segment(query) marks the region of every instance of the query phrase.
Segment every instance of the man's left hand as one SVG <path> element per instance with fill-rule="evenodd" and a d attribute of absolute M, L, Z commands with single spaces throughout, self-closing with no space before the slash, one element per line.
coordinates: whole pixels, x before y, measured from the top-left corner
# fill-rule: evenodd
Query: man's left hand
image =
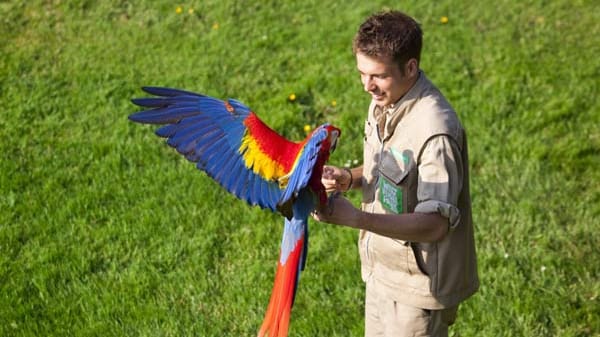
<path fill-rule="evenodd" d="M 349 200 L 337 193 L 335 193 L 330 197 L 327 205 L 317 208 L 313 213 L 313 218 L 318 221 L 323 222 L 357 228 L 360 225 L 363 212 L 355 207 Z"/>

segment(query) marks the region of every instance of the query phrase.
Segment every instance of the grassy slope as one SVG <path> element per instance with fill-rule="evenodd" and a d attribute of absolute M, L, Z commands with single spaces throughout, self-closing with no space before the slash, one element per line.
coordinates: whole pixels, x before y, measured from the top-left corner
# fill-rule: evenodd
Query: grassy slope
<path fill-rule="evenodd" d="M 362 120 L 368 101 L 360 87 L 349 46 L 357 25 L 370 13 L 385 7 L 383 3 L 305 1 L 277 6 L 258 1 L 249 3 L 214 1 L 185 3 L 181 15 L 170 2 L 126 2 L 0 2 L 0 103 L 0 153 L 0 323 L 0 335 L 29 336 L 108 336 L 252 335 L 260 323 L 269 296 L 281 229 L 280 218 L 256 209 L 251 209 L 229 196 L 153 136 L 150 128 L 130 124 L 125 117 L 135 109 L 127 100 L 140 94 L 140 85 L 168 85 L 241 100 L 255 109 L 269 124 L 291 138 L 303 137 L 303 125 L 330 121 L 344 128 L 343 141 L 331 161 L 339 165 L 361 157 Z M 600 265 L 597 255 L 600 196 L 597 185 L 600 148 L 598 82 L 600 76 L 598 6 L 591 1 L 540 1 L 517 4 L 507 0 L 490 7 L 446 2 L 408 4 L 404 8 L 423 24 L 426 42 L 422 64 L 429 77 L 447 94 L 469 130 L 473 197 L 482 287 L 477 295 L 462 306 L 454 335 L 505 336 L 592 336 L 600 331 L 598 305 Z M 303 276 L 292 319 L 292 336 L 357 336 L 362 334 L 362 288 L 355 245 L 355 231 L 312 223 L 309 265 Z M 286 100 L 291 92 L 300 98 L 293 104 Z M 440 24 L 440 16 L 449 16 L 448 24 Z"/>

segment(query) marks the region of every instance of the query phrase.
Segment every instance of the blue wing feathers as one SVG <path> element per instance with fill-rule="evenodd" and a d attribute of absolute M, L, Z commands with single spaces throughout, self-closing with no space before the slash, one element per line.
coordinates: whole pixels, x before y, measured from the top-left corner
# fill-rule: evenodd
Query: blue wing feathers
<path fill-rule="evenodd" d="M 203 171 L 205 169 L 208 162 L 214 155 L 214 153 L 211 153 L 207 152 L 210 147 L 212 143 L 212 139 L 210 138 L 202 138 L 197 141 L 194 151 L 199 157 L 199 162 L 203 163 L 202 167 Z"/>
<path fill-rule="evenodd" d="M 222 183 L 223 187 L 239 198 L 239 197 L 234 191 L 239 177 L 242 171 L 246 169 L 240 165 L 239 161 L 235 160 L 230 160 L 228 166 L 223 169 L 223 171 L 230 173 L 224 177 L 223 176 Z"/>
<path fill-rule="evenodd" d="M 257 175 L 252 172 L 250 172 L 247 183 L 245 184 L 244 189 L 247 191 L 246 194 L 249 203 L 253 200 L 267 200 L 259 192 L 264 189 L 262 186 L 265 185 L 264 181 Z M 267 202 L 264 206 L 271 205 L 276 205 L 271 202 Z M 270 208 L 273 209 L 275 208 Z"/>
<path fill-rule="evenodd" d="M 163 97 L 161 98 L 137 98 L 130 100 L 136 105 L 144 107 L 157 108 L 169 106 L 177 104 L 179 105 L 183 105 L 187 103 L 193 103 L 197 101 L 201 97 L 197 96 L 193 96 L 190 95 L 186 96 L 179 96 L 172 98 Z"/>
<path fill-rule="evenodd" d="M 218 147 L 223 143 L 223 139 L 219 139 L 215 142 L 211 142 L 208 146 L 205 152 L 205 158 L 207 162 L 206 169 L 208 173 L 212 173 L 221 167 L 219 165 L 224 156 L 218 151 Z"/>
<path fill-rule="evenodd" d="M 216 161 L 220 159 L 222 157 L 219 152 L 215 151 L 210 147 L 207 149 L 203 155 L 203 158 L 206 164 L 205 165 L 205 171 L 212 177 L 216 167 Z"/>
<path fill-rule="evenodd" d="M 178 89 L 162 87 L 143 86 L 142 90 L 150 94 L 157 96 L 169 97 L 180 96 L 187 96 L 206 97 L 203 95 Z"/>
<path fill-rule="evenodd" d="M 171 147 L 176 147 L 187 139 L 192 138 L 198 138 L 194 136 L 202 132 L 204 137 L 211 137 L 211 134 L 214 134 L 214 132 L 210 133 L 210 130 L 203 130 L 194 126 L 190 127 L 189 125 L 183 125 L 186 127 L 181 128 L 174 133 L 168 137 L 167 142 Z"/>
<path fill-rule="evenodd" d="M 211 126 L 202 126 L 198 127 L 192 126 L 180 130 L 168 138 L 168 144 L 173 147 L 177 147 L 181 144 L 187 141 L 192 140 L 198 140 L 205 137 L 208 141 L 215 141 L 219 138 L 225 136 L 218 130 L 213 129 Z"/>
<path fill-rule="evenodd" d="M 166 105 L 166 99 L 162 98 L 137 98 L 132 100 L 133 103 L 139 106 L 148 107 L 162 107 Z"/>
<path fill-rule="evenodd" d="M 204 164 L 204 171 L 206 171 L 212 178 L 212 172 L 214 172 L 215 161 L 219 159 L 220 157 L 218 153 L 214 151 L 212 151 L 210 147 L 202 154 L 202 160 Z"/>
<path fill-rule="evenodd" d="M 196 167 L 200 170 L 205 172 L 205 170 L 206 162 L 200 157 L 195 161 L 196 163 Z"/>
<path fill-rule="evenodd" d="M 244 183 L 248 202 L 252 204 L 252 201 L 263 199 L 260 197 L 261 183 L 260 179 L 257 179 L 258 176 L 252 172 L 249 173 L 248 178 Z M 248 188 L 249 186 L 253 188 Z"/>
<path fill-rule="evenodd" d="M 185 106 L 183 107 L 160 108 L 138 112 L 129 116 L 130 120 L 141 123 L 154 124 L 160 124 L 175 123 L 182 119 L 186 117 L 195 115 L 199 113 L 198 108 L 193 106 Z"/>
<path fill-rule="evenodd" d="M 269 200 L 273 205 L 277 205 L 279 202 L 279 198 L 281 194 L 281 192 L 278 186 L 274 184 L 270 184 L 272 185 L 267 186 L 266 197 L 267 195 L 267 200 Z"/>
<path fill-rule="evenodd" d="M 237 181 L 232 187 L 232 192 L 237 197 L 241 199 L 243 199 L 243 197 L 246 187 L 245 183 L 253 173 L 250 171 L 246 169 L 240 171 L 240 173 L 239 177 Z"/>
<path fill-rule="evenodd" d="M 179 152 L 183 154 L 188 152 L 193 151 L 198 148 L 199 141 L 203 141 L 209 144 L 215 142 L 222 136 L 217 132 L 209 132 L 204 133 L 204 138 L 200 139 L 196 137 L 190 137 L 186 138 L 182 137 L 176 137 L 168 138 L 167 143 L 172 147 L 176 148 Z M 189 147 L 186 152 L 182 145 L 186 145 Z"/>
<path fill-rule="evenodd" d="M 184 155 L 187 160 L 191 162 L 197 163 L 199 159 L 199 158 L 198 154 L 192 151 Z"/>
<path fill-rule="evenodd" d="M 179 124 L 167 124 L 157 129 L 155 132 L 156 135 L 163 138 L 166 138 L 174 134 L 177 130 L 182 128 L 183 126 Z"/>
<path fill-rule="evenodd" d="M 230 153 L 221 153 L 221 158 L 217 160 L 215 164 L 217 168 L 215 171 L 214 179 L 220 182 L 222 186 L 229 190 L 226 186 L 226 183 L 230 175 L 232 174 L 231 169 L 232 163 L 236 161 L 235 157 L 231 156 Z"/>
<path fill-rule="evenodd" d="M 193 128 L 197 124 L 201 124 L 203 120 L 207 119 L 207 117 L 202 115 L 195 116 L 189 117 L 184 120 L 177 123 L 171 124 L 167 124 L 159 128 L 155 132 L 155 134 L 161 137 L 165 138 L 169 137 L 173 135 L 180 130 L 190 127 L 190 124 Z M 208 123 L 203 123 L 206 124 Z"/>
<path fill-rule="evenodd" d="M 239 191 L 239 195 L 238 198 L 246 202 L 252 206 L 253 202 L 250 197 L 250 190 L 256 187 L 249 184 L 248 185 L 248 180 L 254 178 L 254 173 L 250 171 L 247 171 L 244 176 L 245 180 L 243 181 L 238 182 L 240 187 Z M 265 203 L 259 203 L 263 208 L 267 206 L 267 204 Z"/>

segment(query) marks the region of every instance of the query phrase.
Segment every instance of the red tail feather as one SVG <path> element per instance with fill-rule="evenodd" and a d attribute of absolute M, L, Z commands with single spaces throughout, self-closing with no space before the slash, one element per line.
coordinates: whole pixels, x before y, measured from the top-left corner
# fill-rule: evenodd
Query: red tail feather
<path fill-rule="evenodd" d="M 292 304 L 296 288 L 297 275 L 300 257 L 304 246 L 304 237 L 297 242 L 295 247 L 288 257 L 285 264 L 278 263 L 274 284 L 269 304 L 262 325 L 257 337 L 263 337 L 267 335 L 270 337 L 286 337 L 288 330 Z"/>

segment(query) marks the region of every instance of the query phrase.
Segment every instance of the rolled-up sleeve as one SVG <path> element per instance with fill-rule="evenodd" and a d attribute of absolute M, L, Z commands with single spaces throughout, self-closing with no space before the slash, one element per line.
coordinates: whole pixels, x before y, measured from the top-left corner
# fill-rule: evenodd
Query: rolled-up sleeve
<path fill-rule="evenodd" d="M 457 206 L 459 197 L 463 184 L 463 164 L 461 160 L 460 150 L 457 144 L 449 136 L 443 135 L 439 135 L 434 137 L 427 142 L 420 158 L 418 172 L 419 170 L 419 177 L 417 191 L 418 203 L 415 208 L 415 212 L 428 213 L 438 213 L 448 219 L 449 228 L 454 229 L 460 222 L 460 212 Z"/>

